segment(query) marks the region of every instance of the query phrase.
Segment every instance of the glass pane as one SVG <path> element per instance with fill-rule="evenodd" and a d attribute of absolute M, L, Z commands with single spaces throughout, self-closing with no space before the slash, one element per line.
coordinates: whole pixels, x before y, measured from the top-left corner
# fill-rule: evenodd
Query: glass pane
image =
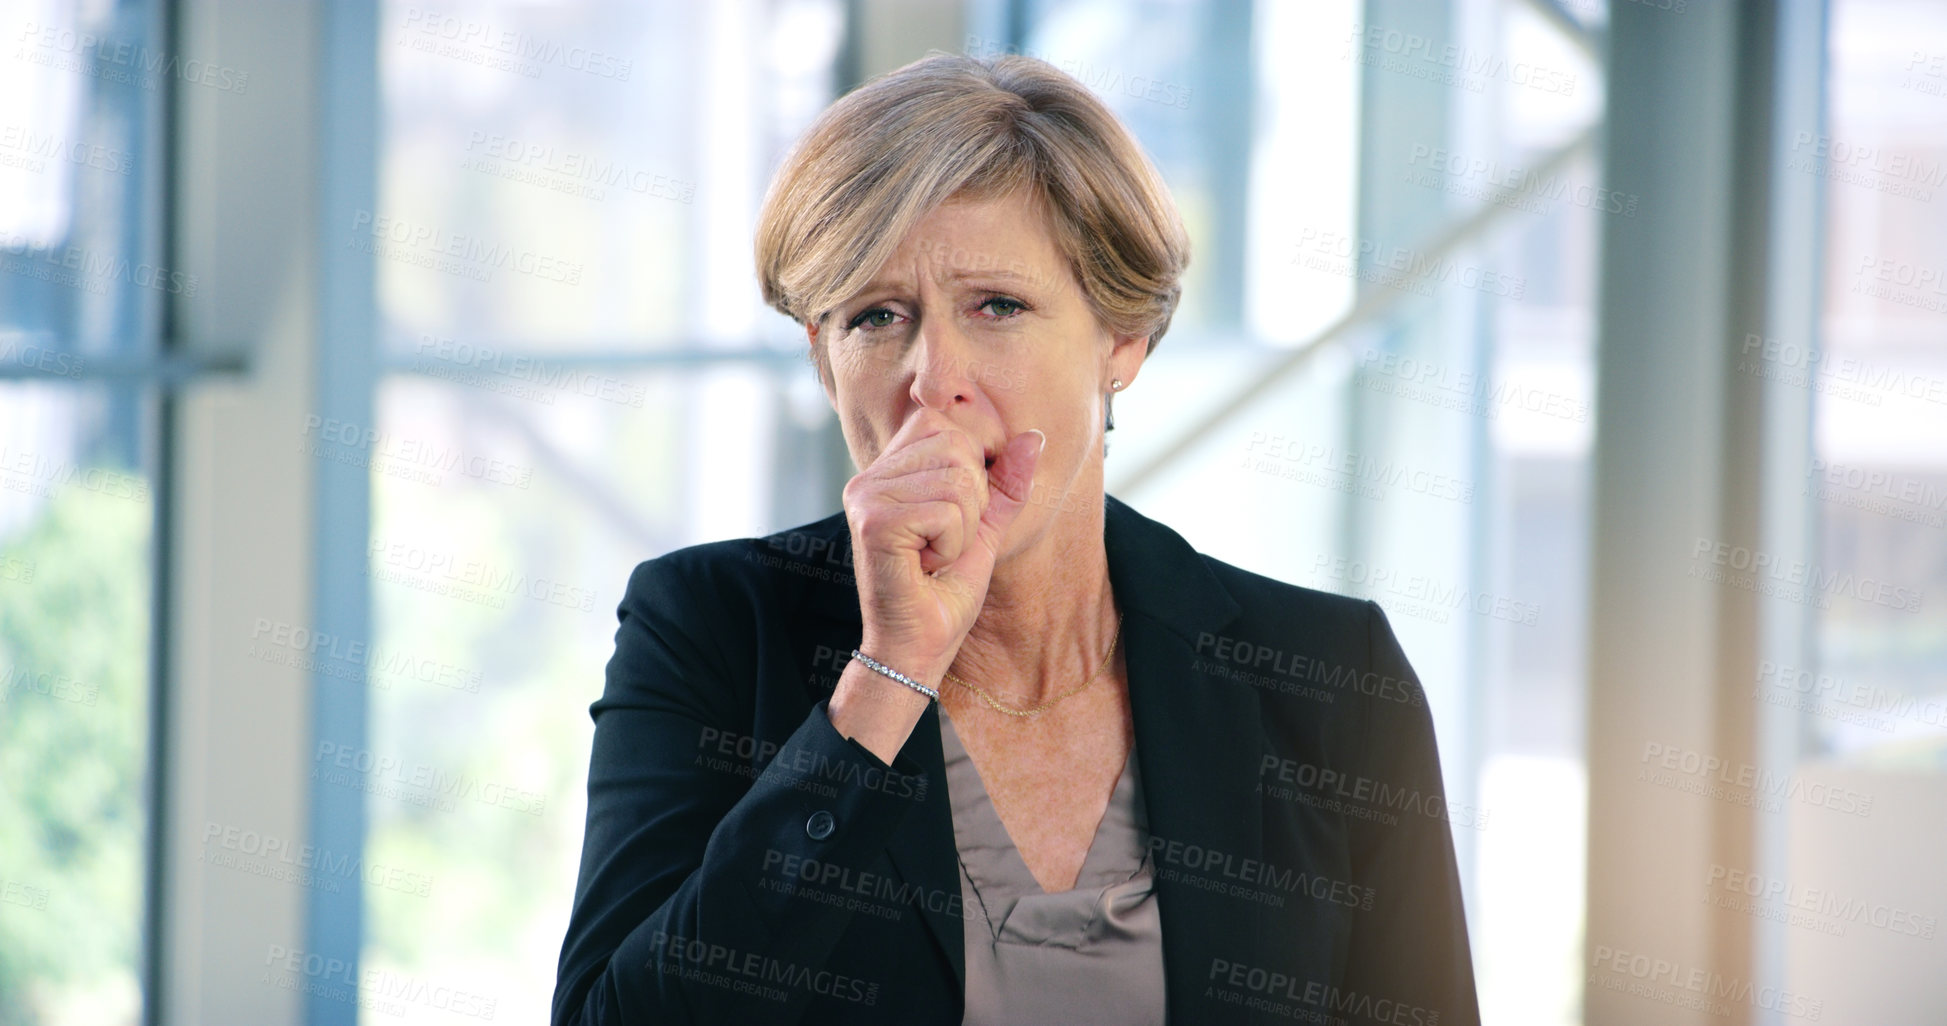
<path fill-rule="evenodd" d="M 367 859 L 409 871 L 412 887 L 367 887 L 366 1022 L 454 1022 L 453 1011 L 410 1000 L 414 980 L 468 994 L 473 1014 L 501 1021 L 545 1021 L 578 867 L 590 738 L 588 705 L 600 695 L 621 592 L 636 562 L 699 541 L 764 533 L 836 510 L 835 428 L 809 367 L 786 351 L 775 361 L 649 366 L 633 361 L 653 350 L 801 348 L 804 337 L 760 302 L 750 258 L 755 215 L 773 166 L 830 97 L 842 9 L 828 0 L 748 0 L 718 4 L 385 5 L 381 45 L 385 115 L 378 217 L 356 229 L 377 248 L 382 323 L 393 365 L 377 396 L 371 561 L 375 645 L 370 750 L 332 767 L 330 782 L 366 789 L 371 817 Z"/>
<path fill-rule="evenodd" d="M 1210 35 L 1210 6 L 1197 0 L 1038 0 L 1027 4 L 1027 39 L 1016 51 L 1046 60 L 1088 86 L 1134 132 L 1169 183 L 1199 259 L 1193 260 L 1186 278 L 1183 299 L 1170 329 L 1179 347 L 1199 344 L 1197 328 L 1214 317 L 1208 299 L 1219 282 L 1206 279 L 1216 266 L 1229 266 L 1235 255 L 1217 256 L 1229 242 L 1220 226 L 1233 180 L 1241 182 L 1248 166 L 1230 154 L 1213 154 L 1213 132 L 1233 125 L 1218 112 L 1233 98 L 1217 93 L 1208 48 L 1199 43 Z M 1003 41 L 973 35 L 967 41 L 967 54 L 987 58 L 1010 51 Z"/>
<path fill-rule="evenodd" d="M 1823 193 L 1826 248 L 1817 352 L 1763 338 L 1745 339 L 1746 372 L 1810 391 L 1815 433 L 1801 489 L 1818 529 L 1804 574 L 1780 581 L 1811 629 L 1806 653 L 1767 653 L 1753 697 L 1798 715 L 1802 745 L 1797 777 L 1823 793 L 1851 796 L 1852 808 L 1820 809 L 1825 818 L 1794 817 L 1776 879 L 1748 909 L 1780 923 L 1785 978 L 1821 999 L 1826 1021 L 1929 1022 L 1947 1018 L 1947 995 L 1938 984 L 1937 923 L 1947 911 L 1940 810 L 1947 801 L 1947 622 L 1939 613 L 1947 586 L 1947 241 L 1947 8 L 1915 0 L 1832 0 L 1827 45 L 1827 124 L 1793 132 L 1785 174 L 1815 176 Z"/>
<path fill-rule="evenodd" d="M 177 68 L 156 50 L 155 4 L 26 0 L 7 6 L 7 59 L 0 62 L 0 1023 L 132 1024 L 141 1018 L 151 589 L 151 487 L 145 471 L 154 408 L 147 388 L 83 383 L 106 361 L 149 354 L 157 348 L 156 315 L 164 296 L 194 293 L 196 280 L 158 262 L 153 202 L 156 112 Z"/>
<path fill-rule="evenodd" d="M 457 339 L 470 351 L 643 350 L 713 340 L 755 344 L 760 324 L 774 336 L 782 330 L 749 286 L 755 205 L 782 144 L 820 108 L 841 26 L 837 0 L 771 0 L 713 4 L 661 0 L 626 4 L 579 2 L 546 5 L 385 3 L 380 32 L 385 118 L 379 211 L 355 211 L 346 230 L 378 257 L 385 348 L 417 369 L 452 374 L 452 355 L 440 343 Z"/>
<path fill-rule="evenodd" d="M 148 406 L 134 390 L 96 386 L 0 383 L 0 1023 L 133 1024 L 141 1016 L 140 967 L 143 895 L 150 605 L 151 490 L 139 466 Z"/>
<path fill-rule="evenodd" d="M 1584 643 L 1588 461 L 1593 429 L 1593 315 L 1596 245 L 1604 218 L 1635 216 L 1631 199 L 1601 192 L 1593 145 L 1554 159 L 1600 122 L 1603 76 L 1589 46 L 1522 3 L 1258 5 L 1253 33 L 1260 66 L 1251 107 L 1247 322 L 1254 346 L 1281 347 L 1305 340 L 1375 293 L 1392 308 L 1351 331 L 1125 496 L 1214 556 L 1301 585 L 1380 601 L 1426 686 L 1435 716 L 1486 1021 L 1579 1023 L 1584 846 Z M 1108 465 L 1112 492 L 1124 474 L 1261 373 L 1269 354 L 1220 354 L 1185 343 L 1206 326 L 1173 328 L 1139 387 L 1118 402 L 1118 440 Z M 1200 167 L 1218 160 L 1204 134 L 1164 172 L 1187 209 L 1198 205 Z M 1494 220 L 1454 250 L 1434 252 L 1431 240 L 1483 210 Z M 1133 121 L 1145 144 L 1168 152 L 1182 144 Z M 1109 4 L 1041 5 L 1103 16 Z M 1241 116 L 1223 106 L 1196 110 L 1204 120 Z M 1579 4 L 1571 14 L 1599 19 L 1601 4 Z M 1191 66 L 1209 65 L 1215 50 L 1188 56 Z M 1441 64 L 1452 51 L 1462 71 Z"/>
<path fill-rule="evenodd" d="M 159 94 L 182 83 L 169 75 L 181 63 L 166 61 L 156 48 L 153 3 L 77 4 L 54 0 L 27 0 L 9 5 L 7 61 L 0 61 L 0 368 L 22 368 L 68 377 L 84 373 L 91 360 L 153 351 L 155 314 L 164 295 L 193 295 L 199 284 L 196 277 L 156 261 L 152 221 L 143 216 L 148 184 L 153 181 L 154 155 L 148 144 Z"/>

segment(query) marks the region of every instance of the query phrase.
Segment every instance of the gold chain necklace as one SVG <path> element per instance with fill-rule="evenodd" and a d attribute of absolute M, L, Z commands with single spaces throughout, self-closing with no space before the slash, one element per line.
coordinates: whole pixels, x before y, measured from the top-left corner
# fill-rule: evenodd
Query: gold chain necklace
<path fill-rule="evenodd" d="M 945 675 L 946 679 L 972 692 L 979 697 L 991 708 L 1000 713 L 1019 718 L 1033 719 L 1052 706 L 1088 688 L 1100 678 L 1104 669 L 1112 662 L 1114 650 L 1119 639 L 1122 617 L 1119 613 L 1116 627 L 1107 653 L 1095 672 L 1083 683 L 1060 693 L 1034 707 L 1023 709 L 1006 705 L 981 688 L 957 677 L 949 671 Z"/>

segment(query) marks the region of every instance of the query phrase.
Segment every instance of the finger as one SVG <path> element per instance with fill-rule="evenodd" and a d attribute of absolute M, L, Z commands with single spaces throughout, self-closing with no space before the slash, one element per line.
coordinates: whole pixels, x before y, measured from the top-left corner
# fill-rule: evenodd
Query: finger
<path fill-rule="evenodd" d="M 944 563 L 939 558 L 941 550 L 951 550 L 957 555 L 964 547 L 967 536 L 962 511 L 957 503 L 943 500 L 914 503 L 893 502 L 881 499 L 858 518 L 859 542 L 871 555 L 891 557 L 896 566 L 910 568 L 917 564 L 922 572 L 930 573 Z"/>
<path fill-rule="evenodd" d="M 965 550 L 966 542 L 974 536 L 966 522 L 963 506 L 952 502 L 925 503 L 929 513 L 926 528 L 926 545 L 918 551 L 921 572 L 931 575 L 953 564 Z M 937 516 L 929 511 L 938 510 Z"/>
<path fill-rule="evenodd" d="M 887 484 L 916 483 L 923 484 L 927 481 L 962 477 L 964 486 L 984 485 L 984 464 L 979 451 L 969 439 L 957 441 L 941 435 L 886 455 L 864 473 L 869 479 Z"/>
<path fill-rule="evenodd" d="M 885 444 L 872 466 L 877 467 L 880 461 L 900 460 L 904 451 L 938 436 L 966 435 L 943 413 L 924 407 L 916 407 Z M 965 440 L 973 450 L 977 463 L 981 462 L 978 448 L 969 437 Z"/>
<path fill-rule="evenodd" d="M 888 450 L 866 473 L 878 482 L 883 493 L 905 502 L 946 500 L 955 502 L 962 507 L 965 530 L 971 537 L 990 498 L 986 469 L 980 448 L 971 435 L 954 428 L 909 444 L 898 451 Z"/>
<path fill-rule="evenodd" d="M 1012 438 L 996 456 L 995 465 L 987 472 L 991 495 L 982 516 L 982 530 L 992 530 L 995 543 L 1025 505 L 1031 494 L 1035 469 L 1046 443 L 1046 435 L 1038 429 L 1031 429 Z"/>
<path fill-rule="evenodd" d="M 984 468 L 955 465 L 915 473 L 879 483 L 876 487 L 877 493 L 897 502 L 914 503 L 941 501 L 951 502 L 961 507 L 964 528 L 970 535 L 976 529 L 988 497 L 987 475 Z"/>
<path fill-rule="evenodd" d="M 994 465 L 989 471 L 990 498 L 975 529 L 974 541 L 967 545 L 961 559 L 945 572 L 935 576 L 942 579 L 952 578 L 957 583 L 983 594 L 999 551 L 1001 538 L 1024 506 L 1031 492 L 1034 471 L 1046 442 L 1045 434 L 1037 429 L 1031 429 L 1010 440 L 997 455 Z"/>

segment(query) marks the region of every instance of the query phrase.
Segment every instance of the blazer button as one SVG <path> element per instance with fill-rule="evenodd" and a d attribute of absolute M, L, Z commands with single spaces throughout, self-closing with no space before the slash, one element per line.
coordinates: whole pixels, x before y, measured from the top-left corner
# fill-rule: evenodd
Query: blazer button
<path fill-rule="evenodd" d="M 824 810 L 820 810 L 813 813 L 808 820 L 805 827 L 806 833 L 811 839 L 822 841 L 831 836 L 835 829 L 835 820 L 831 813 Z"/>

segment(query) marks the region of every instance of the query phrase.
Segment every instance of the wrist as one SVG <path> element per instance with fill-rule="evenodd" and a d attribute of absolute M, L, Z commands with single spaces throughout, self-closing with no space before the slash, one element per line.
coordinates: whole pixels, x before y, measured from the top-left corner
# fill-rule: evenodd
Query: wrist
<path fill-rule="evenodd" d="M 897 681 L 881 676 L 855 659 L 847 665 L 827 706 L 828 719 L 841 736 L 857 741 L 887 765 L 893 763 L 911 732 L 933 701 Z"/>
<path fill-rule="evenodd" d="M 892 639 L 877 637 L 867 633 L 857 647 L 859 652 L 877 662 L 913 679 L 926 686 L 937 690 L 952 662 L 953 655 L 910 644 L 902 644 Z M 881 677 L 889 683 L 898 684 L 893 680 Z M 852 663 L 864 667 L 856 659 Z"/>
<path fill-rule="evenodd" d="M 855 663 L 862 665 L 868 670 L 921 696 L 930 701 L 937 701 L 939 696 L 937 687 L 922 681 L 866 654 L 863 650 L 855 649 L 852 654 Z"/>

